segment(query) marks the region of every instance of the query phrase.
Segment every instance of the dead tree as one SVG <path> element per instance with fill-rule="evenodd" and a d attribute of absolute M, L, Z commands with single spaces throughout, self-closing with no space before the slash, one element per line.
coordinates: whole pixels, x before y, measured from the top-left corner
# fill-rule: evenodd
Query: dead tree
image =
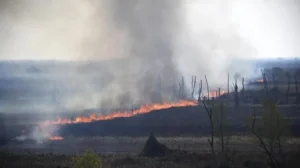
<path fill-rule="evenodd" d="M 215 141 L 214 136 L 215 138 L 215 130 L 214 125 L 212 108 L 208 108 L 206 104 L 205 105 L 205 100 L 202 101 L 206 111 L 209 118 L 211 133 L 211 137 L 208 141 L 210 145 L 212 154 L 216 164 L 217 166 L 217 159 L 215 153 L 214 147 Z M 207 85 L 208 99 L 209 101 L 209 86 L 208 81 L 206 75 L 205 76 L 206 83 Z"/>
<path fill-rule="evenodd" d="M 194 98 L 194 93 L 196 85 L 196 76 L 192 76 L 192 84 L 191 82 L 192 87 L 191 98 L 192 101 Z"/>
<path fill-rule="evenodd" d="M 208 95 L 208 101 L 210 99 L 209 94 L 209 88 L 208 81 L 206 76 L 205 74 L 205 78 L 207 86 L 207 95 L 208 93 L 207 97 Z"/>
<path fill-rule="evenodd" d="M 178 99 L 181 99 L 182 97 L 181 98 L 182 86 L 180 82 L 179 81 L 179 86 L 178 95 Z"/>
<path fill-rule="evenodd" d="M 214 131 L 213 116 L 212 109 L 207 107 L 204 100 L 202 101 L 204 106 L 209 118 L 210 124 L 211 133 L 211 137 L 212 138 L 208 139 L 209 145 L 210 143 L 211 150 L 213 157 L 215 160 L 216 161 L 215 153 L 214 148 Z"/>
<path fill-rule="evenodd" d="M 263 78 L 263 79 L 264 86 L 265 90 L 266 95 L 268 90 L 268 85 L 266 75 L 264 71 L 262 70 L 261 70 Z"/>
<path fill-rule="evenodd" d="M 184 99 L 185 99 L 185 88 L 184 90 L 185 86 L 185 81 L 183 76 L 182 75 L 181 86 L 181 98 Z"/>
<path fill-rule="evenodd" d="M 278 161 L 274 156 L 270 150 L 269 150 L 267 145 L 264 140 L 263 137 L 260 136 L 255 130 L 256 114 L 256 110 L 254 106 L 253 108 L 253 114 L 252 121 L 252 125 L 251 129 L 253 134 L 256 136 L 260 143 L 260 147 L 264 150 L 268 157 L 270 161 L 271 165 L 272 168 L 280 168 L 280 165 Z"/>
<path fill-rule="evenodd" d="M 289 101 L 289 96 L 290 82 L 290 76 L 288 72 L 286 72 L 286 73 L 288 80 L 288 85 L 286 95 L 286 102 L 288 105 Z"/>
<path fill-rule="evenodd" d="M 235 84 L 234 88 L 235 94 L 235 105 L 236 107 L 239 106 L 239 101 L 238 90 L 237 79 L 235 79 Z"/>
<path fill-rule="evenodd" d="M 201 100 L 202 88 L 202 79 L 199 84 L 198 97 L 198 102 L 199 104 Z"/>

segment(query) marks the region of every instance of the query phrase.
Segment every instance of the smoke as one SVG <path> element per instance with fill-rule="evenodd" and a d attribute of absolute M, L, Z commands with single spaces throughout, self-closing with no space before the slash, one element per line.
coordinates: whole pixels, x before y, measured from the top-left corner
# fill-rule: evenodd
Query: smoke
<path fill-rule="evenodd" d="M 51 82 L 44 85 L 37 84 L 27 90 L 38 90 L 42 95 L 57 90 L 59 93 L 58 97 L 59 107 L 51 104 L 36 107 L 44 107 L 40 111 L 83 109 L 90 108 L 129 108 L 134 105 L 174 99 L 174 85 L 178 91 L 178 86 L 181 76 L 185 76 L 187 91 L 191 90 L 190 81 L 191 75 L 196 75 L 198 80 L 207 75 L 211 88 L 226 86 L 228 72 L 234 80 L 234 74 L 239 73 L 242 77 L 249 78 L 255 76 L 252 64 L 247 60 L 264 56 L 275 56 L 287 54 L 292 57 L 299 53 L 296 43 L 300 41 L 284 34 L 288 28 L 275 28 L 281 25 L 274 20 L 284 17 L 279 14 L 272 14 L 264 11 L 268 10 L 279 13 L 278 5 L 284 6 L 287 10 L 292 9 L 291 4 L 286 1 L 259 2 L 226 0 L 151 0 L 83 0 L 58 0 L 46 1 L 32 0 L 15 2 L 9 1 L 0 1 L 0 21 L 1 29 L 0 58 L 4 60 L 54 60 L 75 61 L 68 64 L 56 66 L 52 65 L 45 70 L 46 66 L 39 67 L 43 77 L 47 76 Z M 293 35 L 297 34 L 298 24 L 293 24 L 291 18 L 289 24 L 293 29 Z M 40 78 L 36 74 L 31 78 Z M 269 21 L 264 23 L 260 18 Z M 250 11 L 256 9 L 255 14 Z M 299 16 L 294 13 L 293 18 Z"/>
<path fill-rule="evenodd" d="M 27 141 L 29 140 L 34 141 L 38 143 L 42 143 L 48 140 L 49 140 L 50 137 L 55 135 L 55 134 L 58 130 L 59 129 L 58 126 L 53 125 L 50 125 L 46 126 L 37 126 L 33 127 L 31 131 L 26 133 L 23 133 L 22 135 L 15 137 L 15 140 L 20 141 Z"/>

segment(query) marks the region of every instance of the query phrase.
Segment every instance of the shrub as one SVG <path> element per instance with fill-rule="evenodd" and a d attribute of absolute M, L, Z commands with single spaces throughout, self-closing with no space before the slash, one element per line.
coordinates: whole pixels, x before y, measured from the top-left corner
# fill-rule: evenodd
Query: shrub
<path fill-rule="evenodd" d="M 281 165 L 285 165 L 286 163 L 286 159 L 285 155 L 282 150 L 282 145 L 284 141 L 284 137 L 287 136 L 288 130 L 288 124 L 284 117 L 278 110 L 276 106 L 276 104 L 271 101 L 267 100 L 263 105 L 262 114 L 262 122 L 260 125 L 260 127 L 256 127 L 256 115 L 255 110 L 254 108 L 254 112 L 252 124 L 252 133 L 256 136 L 260 143 L 260 147 L 264 150 L 266 155 L 268 156 L 271 167 L 275 167 L 276 168 L 281 167 Z M 280 156 L 279 160 L 277 156 L 278 155 Z M 275 151 L 276 148 L 279 151 Z"/>
<path fill-rule="evenodd" d="M 88 150 L 81 156 L 76 156 L 72 158 L 72 166 L 75 168 L 102 168 L 102 164 L 103 162 L 101 157 L 100 157 L 95 153 L 89 150 Z"/>

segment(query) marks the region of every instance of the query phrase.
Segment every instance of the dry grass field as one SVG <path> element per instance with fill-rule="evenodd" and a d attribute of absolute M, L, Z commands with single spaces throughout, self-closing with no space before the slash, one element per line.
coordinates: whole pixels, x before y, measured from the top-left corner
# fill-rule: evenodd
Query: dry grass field
<path fill-rule="evenodd" d="M 92 137 L 88 138 L 84 137 L 66 137 L 63 141 L 57 141 L 47 142 L 43 144 L 28 144 L 30 143 L 17 144 L 11 143 L 1 148 L 0 164 L 4 167 L 50 167 L 71 167 L 71 157 L 77 154 L 82 154 L 86 149 L 90 149 L 100 155 L 103 159 L 103 167 L 133 167 L 131 168 L 144 167 L 154 168 L 159 167 L 176 167 L 180 168 L 195 167 L 206 167 L 210 165 L 213 160 L 210 151 L 209 145 L 207 141 L 207 137 L 200 137 L 196 138 L 192 137 L 172 137 L 168 138 L 164 137 L 158 137 L 157 140 L 167 146 L 167 147 L 178 151 L 177 153 L 171 156 L 160 158 L 147 158 L 136 156 L 142 149 L 148 137 L 139 137 L 135 138 L 129 137 Z M 267 167 L 266 159 L 265 157 L 258 147 L 259 143 L 254 137 L 238 136 L 234 136 L 229 139 L 230 156 L 232 159 L 231 167 L 244 167 L 248 162 L 252 162 L 249 164 L 259 164 L 260 167 Z M 300 143 L 300 138 L 289 138 L 283 150 L 288 153 L 293 152 Z M 216 146 L 219 146 L 219 141 L 217 140 Z M 215 151 L 219 151 L 217 147 Z M 10 151 L 10 153 L 6 153 L 6 151 Z"/>

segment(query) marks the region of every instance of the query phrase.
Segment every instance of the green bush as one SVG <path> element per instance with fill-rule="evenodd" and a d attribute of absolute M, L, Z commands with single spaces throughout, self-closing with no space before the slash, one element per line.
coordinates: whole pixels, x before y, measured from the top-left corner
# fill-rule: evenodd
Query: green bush
<path fill-rule="evenodd" d="M 103 162 L 101 157 L 100 157 L 95 153 L 89 150 L 88 150 L 81 156 L 76 156 L 72 158 L 72 166 L 75 168 L 102 168 L 102 162 Z"/>

